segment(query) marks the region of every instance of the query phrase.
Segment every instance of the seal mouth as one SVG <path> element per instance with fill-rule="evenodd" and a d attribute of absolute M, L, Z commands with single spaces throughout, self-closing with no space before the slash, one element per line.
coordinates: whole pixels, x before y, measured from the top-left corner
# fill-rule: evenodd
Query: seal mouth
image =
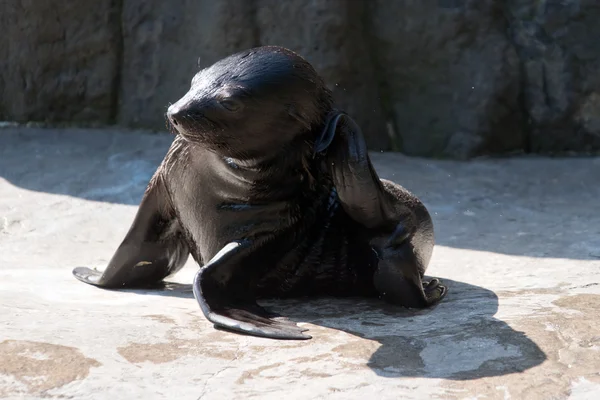
<path fill-rule="evenodd" d="M 183 128 L 179 122 L 174 122 L 169 118 L 167 116 L 166 121 L 166 125 L 167 129 L 172 135 L 177 136 L 181 136 L 186 139 L 190 136 L 187 131 L 186 129 L 181 129 Z"/>
<path fill-rule="evenodd" d="M 204 116 L 200 117 L 186 116 L 174 121 L 169 118 L 166 119 L 167 130 L 172 134 L 180 137 L 187 142 L 204 145 L 209 150 L 230 152 L 231 146 L 226 138 L 221 134 L 222 130 L 218 125 Z"/>
<path fill-rule="evenodd" d="M 218 126 L 203 115 L 194 115 L 190 114 L 182 115 L 175 119 L 168 114 L 165 114 L 167 128 L 171 134 L 192 138 L 197 138 L 205 136 L 211 132 L 218 130 Z"/>

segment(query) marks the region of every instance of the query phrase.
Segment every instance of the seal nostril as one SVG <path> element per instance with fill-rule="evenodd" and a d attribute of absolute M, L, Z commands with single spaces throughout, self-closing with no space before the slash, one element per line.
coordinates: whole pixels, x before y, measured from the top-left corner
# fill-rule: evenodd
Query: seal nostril
<path fill-rule="evenodd" d="M 182 109 L 171 105 L 167 111 L 167 116 L 170 121 L 174 126 L 178 126 L 180 121 L 179 120 L 182 115 Z"/>
<path fill-rule="evenodd" d="M 167 114 L 168 118 L 172 124 L 176 126 L 180 123 L 178 121 L 179 117 L 178 112 L 179 111 L 173 112 L 173 110 L 169 110 Z"/>

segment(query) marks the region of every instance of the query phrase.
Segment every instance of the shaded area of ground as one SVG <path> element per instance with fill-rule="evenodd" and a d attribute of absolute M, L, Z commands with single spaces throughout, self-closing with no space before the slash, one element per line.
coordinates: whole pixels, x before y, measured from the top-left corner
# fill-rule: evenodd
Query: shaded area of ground
<path fill-rule="evenodd" d="M 439 161 L 407 157 L 394 153 L 373 153 L 372 157 L 381 177 L 393 180 L 413 191 L 426 203 L 436 223 L 437 243 L 445 246 L 535 257 L 553 257 L 583 259 L 600 259 L 600 228 L 600 162 L 600 158 L 556 159 L 538 158 L 489 159 L 471 162 Z M 165 154 L 173 138 L 170 134 L 135 134 L 109 130 L 73 129 L 63 130 L 6 128 L 0 130 L 0 176 L 15 186 L 30 190 L 72 196 L 89 200 L 131 205 L 138 205 L 147 183 Z M 543 218 L 544 226 L 537 223 Z"/>

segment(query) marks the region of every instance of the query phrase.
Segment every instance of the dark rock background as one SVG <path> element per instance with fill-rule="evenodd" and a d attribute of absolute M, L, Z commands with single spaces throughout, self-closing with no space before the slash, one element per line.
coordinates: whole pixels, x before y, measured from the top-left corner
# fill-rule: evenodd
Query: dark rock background
<path fill-rule="evenodd" d="M 117 112 L 117 80 L 120 73 L 120 12 L 113 2 L 106 0 L 86 2 L 78 0 L 0 0 L 0 119 L 20 121 L 96 121 L 107 122 L 114 118 Z"/>
<path fill-rule="evenodd" d="M 286 0 L 97 0 L 90 2 L 71 0 L 0 0 L 0 25 L 5 33 L 0 36 L 0 120 L 115 124 L 139 128 L 165 129 L 164 113 L 168 105 L 184 94 L 199 63 L 202 68 L 235 51 L 263 44 L 285 45 L 307 58 L 328 82 L 342 108 L 352 114 L 362 127 L 372 149 L 395 150 L 418 156 L 465 158 L 486 154 L 592 152 L 600 150 L 600 4 L 599 0 Z"/>

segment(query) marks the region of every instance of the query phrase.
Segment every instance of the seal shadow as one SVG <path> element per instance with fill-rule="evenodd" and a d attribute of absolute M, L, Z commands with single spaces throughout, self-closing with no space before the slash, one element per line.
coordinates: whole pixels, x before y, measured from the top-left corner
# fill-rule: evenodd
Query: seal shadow
<path fill-rule="evenodd" d="M 377 375 L 390 378 L 401 377 L 418 377 L 466 380 L 505 375 L 523 371 L 539 365 L 547 359 L 545 353 L 526 334 L 515 330 L 503 321 L 493 318 L 498 309 L 498 296 L 490 290 L 462 282 L 441 278 L 449 288 L 449 293 L 441 303 L 431 309 L 415 310 L 390 305 L 378 299 L 352 298 L 323 298 L 271 299 L 260 301 L 262 305 L 298 323 L 306 323 L 345 332 L 365 340 L 349 341 L 333 349 L 340 357 L 353 363 L 364 362 Z M 144 295 L 172 296 L 193 299 L 192 285 L 169 282 L 165 282 L 161 289 L 125 290 Z M 326 333 L 312 331 L 313 340 Z M 372 353 L 367 360 L 364 353 Z"/>

